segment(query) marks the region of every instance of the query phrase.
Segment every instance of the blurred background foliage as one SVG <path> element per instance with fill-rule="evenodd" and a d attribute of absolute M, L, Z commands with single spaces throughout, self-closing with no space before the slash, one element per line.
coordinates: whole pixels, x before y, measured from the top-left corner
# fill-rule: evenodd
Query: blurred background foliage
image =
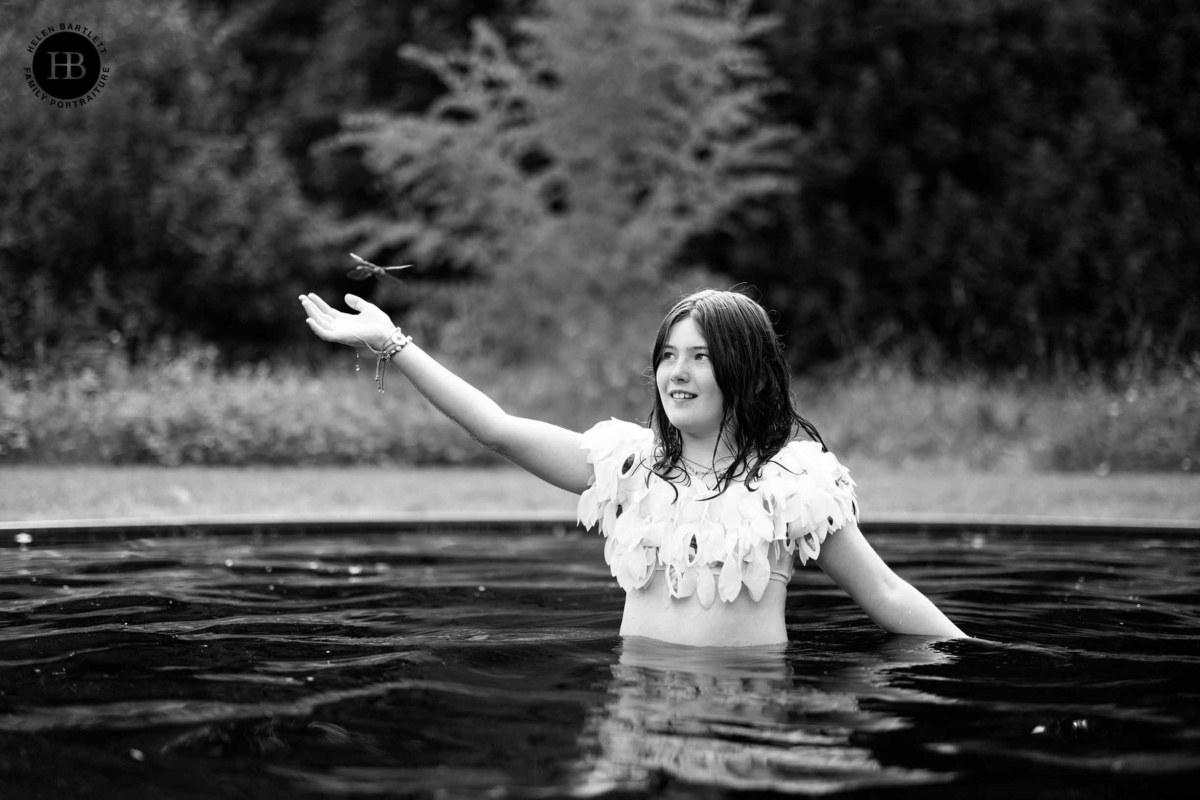
<path fill-rule="evenodd" d="M 29 39 L 48 22 L 82 22 L 104 37 L 113 76 L 94 103 L 73 110 L 45 107 L 18 78 L 0 82 L 0 460 L 80 460 L 203 463 L 471 459 L 471 443 L 397 395 L 334 402 L 337 380 L 304 390 L 324 367 L 344 371 L 353 357 L 310 336 L 294 298 L 305 290 L 333 299 L 351 290 L 380 303 L 425 345 L 517 410 L 581 428 L 606 415 L 644 416 L 650 400 L 642 373 L 658 319 L 681 290 L 748 283 L 775 314 L 807 406 L 821 410 L 850 449 L 884 458 L 946 454 L 980 467 L 1017 463 L 1062 468 L 1190 469 L 1200 445 L 1200 7 L 1180 0 L 915 0 L 897 5 L 844 0 L 631 0 L 555 3 L 526 0 L 238 0 L 33 0 L 0 4 L 0 63 L 11 77 L 27 64 Z M 383 264 L 416 263 L 406 287 L 348 281 L 348 250 Z M 350 425 L 380 409 L 405 412 L 404 425 Z"/>

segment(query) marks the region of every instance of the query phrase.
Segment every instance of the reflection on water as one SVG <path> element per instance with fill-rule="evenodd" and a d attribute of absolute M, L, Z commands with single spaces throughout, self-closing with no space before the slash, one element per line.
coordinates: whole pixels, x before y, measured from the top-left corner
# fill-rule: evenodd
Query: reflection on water
<path fill-rule="evenodd" d="M 787 647 L 732 650 L 681 647 L 617 636 L 624 598 L 603 564 L 600 537 L 464 534 L 284 538 L 200 537 L 54 547 L 38 541 L 0 548 L 0 797 L 393 797 L 719 796 L 739 791 L 929 798 L 1171 797 L 1200 774 L 1200 544 L 1184 540 L 989 536 L 877 537 L 874 543 L 891 565 L 925 591 L 976 640 L 945 642 L 884 635 L 816 569 L 799 570 L 789 588 Z"/>
<path fill-rule="evenodd" d="M 907 726 L 901 717 L 861 708 L 860 697 L 887 695 L 921 702 L 938 700 L 916 691 L 890 687 L 889 671 L 911 665 L 948 663 L 951 659 L 917 636 L 888 639 L 859 664 L 824 674 L 798 676 L 785 646 L 736 649 L 690 647 L 666 644 L 638 637 L 626 637 L 622 643 L 604 704 L 590 712 L 582 738 L 589 752 L 576 791 L 582 795 L 600 794 L 616 789 L 643 789 L 665 774 L 684 782 L 740 789 L 766 789 L 802 793 L 824 793 L 875 784 L 927 783 L 953 778 L 924 770 L 881 765 L 867 748 L 855 743 L 856 733 L 901 729 Z"/>

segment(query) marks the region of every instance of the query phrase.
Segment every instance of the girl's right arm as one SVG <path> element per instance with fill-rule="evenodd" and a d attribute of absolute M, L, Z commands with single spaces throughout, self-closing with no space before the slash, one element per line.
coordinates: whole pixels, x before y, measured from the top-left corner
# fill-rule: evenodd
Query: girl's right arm
<path fill-rule="evenodd" d="M 583 493 L 592 477 L 592 468 L 582 447 L 582 435 L 552 424 L 510 415 L 483 393 L 451 372 L 414 344 L 409 343 L 391 361 L 427 400 L 485 447 L 498 453 L 527 471 L 553 485 L 571 492 Z M 314 293 L 300 297 L 310 327 L 321 339 L 356 346 L 368 346 L 378 351 L 395 327 L 388 316 L 376 306 L 353 295 L 346 295 L 347 305 L 359 313 L 347 314 L 332 308 Z"/>

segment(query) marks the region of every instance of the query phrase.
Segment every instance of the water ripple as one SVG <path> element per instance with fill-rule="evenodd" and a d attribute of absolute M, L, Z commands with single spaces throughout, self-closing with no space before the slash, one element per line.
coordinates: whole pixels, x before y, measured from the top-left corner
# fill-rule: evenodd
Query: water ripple
<path fill-rule="evenodd" d="M 0 754 L 0 791 L 69 772 L 78 786 L 110 787 L 108 776 L 137 766 L 192 786 L 256 796 L 435 795 L 552 797 L 687 792 L 692 787 L 812 794 L 909 787 L 933 797 L 1058 797 L 1057 792 L 1169 796 L 1172 782 L 1200 771 L 1195 745 L 1200 739 L 1200 544 L 1173 540 L 1011 537 L 971 533 L 960 536 L 879 536 L 874 544 L 891 566 L 928 594 L 977 640 L 948 642 L 882 635 L 817 569 L 799 569 L 789 589 L 789 646 L 765 652 L 682 648 L 617 637 L 623 600 L 603 562 L 598 537 L 490 536 L 452 534 L 246 539 L 230 537 L 136 540 L 114 545 L 8 549 L 0 565 Z M 225 785 L 211 783 L 218 762 Z"/>

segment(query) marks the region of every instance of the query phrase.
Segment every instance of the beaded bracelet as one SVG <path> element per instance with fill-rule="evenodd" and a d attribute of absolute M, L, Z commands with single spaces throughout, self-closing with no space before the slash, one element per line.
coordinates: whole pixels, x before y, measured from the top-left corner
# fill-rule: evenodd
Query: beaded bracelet
<path fill-rule="evenodd" d="M 411 336 L 404 335 L 400 327 L 396 327 L 385 343 L 383 349 L 379 351 L 375 379 L 379 393 L 384 393 L 384 377 L 386 373 L 386 364 L 409 344 L 413 341 Z"/>

